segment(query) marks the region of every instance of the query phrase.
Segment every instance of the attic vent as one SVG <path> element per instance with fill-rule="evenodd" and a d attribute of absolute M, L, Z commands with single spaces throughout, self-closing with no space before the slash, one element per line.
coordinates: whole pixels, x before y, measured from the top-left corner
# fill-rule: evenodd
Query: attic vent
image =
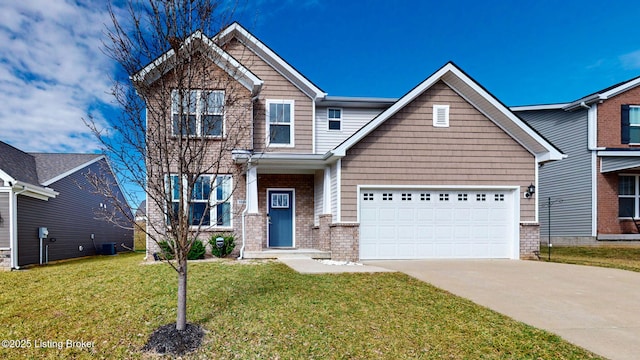
<path fill-rule="evenodd" d="M 433 105 L 433 127 L 449 127 L 449 105 Z"/>

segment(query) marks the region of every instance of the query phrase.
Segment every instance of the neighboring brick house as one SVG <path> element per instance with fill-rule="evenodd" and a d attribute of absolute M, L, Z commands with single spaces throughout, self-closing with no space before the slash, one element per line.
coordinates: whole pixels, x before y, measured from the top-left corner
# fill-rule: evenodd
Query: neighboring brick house
<path fill-rule="evenodd" d="M 17 269 L 26 265 L 43 264 L 47 262 L 92 255 L 99 251 L 104 243 L 115 243 L 115 250 L 123 250 L 122 245 L 132 248 L 133 244 L 132 231 L 119 227 L 99 218 L 98 214 L 109 206 L 108 199 L 95 193 L 87 177 L 89 173 L 117 182 L 103 154 L 26 153 L 0 141 L 0 266 L 6 269 Z M 40 238 L 39 228 L 45 228 L 49 231 L 44 238 Z"/>
<path fill-rule="evenodd" d="M 231 90 L 214 90 L 214 85 L 204 84 L 200 91 L 208 96 L 214 91 L 242 93 L 242 100 L 221 111 L 223 124 L 231 121 L 227 114 L 238 112 L 239 102 L 252 109 L 243 119 L 250 125 L 243 133 L 228 134 L 221 130 L 212 138 L 203 135 L 201 140 L 209 143 L 213 162 L 221 141 L 231 141 L 236 136 L 245 136 L 231 152 L 222 154 L 224 181 L 233 184 L 233 196 L 224 206 L 212 199 L 202 237 L 223 231 L 235 232 L 240 257 L 249 258 L 274 257 L 293 252 L 342 260 L 412 258 L 532 258 L 539 246 L 536 184 L 539 165 L 564 158 L 563 154 L 453 63 L 446 64 L 399 99 L 341 97 L 329 96 L 241 26 L 235 22 L 210 39 L 197 31 L 183 43 L 199 42 L 201 52 L 218 54 L 216 60 L 200 56 L 209 66 L 218 67 L 235 80 Z M 160 70 L 175 53 L 171 50 L 133 77 L 150 84 L 161 78 Z M 149 221 L 161 225 L 167 221 L 161 208 L 147 201 Z M 147 250 L 149 256 L 159 249 L 148 239 Z M 209 188 L 227 190 L 216 183 Z M 190 201 L 195 207 L 199 198 L 195 196 Z M 213 174 L 203 182 L 219 177 Z"/>
<path fill-rule="evenodd" d="M 607 241 L 640 240 L 640 236 L 633 220 L 640 218 L 640 76 L 612 86 L 569 103 L 515 107 L 511 109 L 547 138 L 562 149 L 568 156 L 567 160 L 546 165 L 540 169 L 540 211 L 542 238 L 546 242 L 549 236 L 549 222 L 552 244 L 602 245 Z M 548 220 L 548 201 L 551 197 L 551 221 Z"/>

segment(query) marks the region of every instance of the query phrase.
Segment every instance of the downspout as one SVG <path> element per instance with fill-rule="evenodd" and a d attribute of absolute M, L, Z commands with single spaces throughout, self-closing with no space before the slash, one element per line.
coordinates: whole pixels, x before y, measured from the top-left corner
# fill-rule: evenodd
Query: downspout
<path fill-rule="evenodd" d="M 592 221 L 591 226 L 591 236 L 596 237 L 597 235 L 597 226 L 598 206 L 597 195 L 598 197 L 597 177 L 597 169 L 598 159 L 596 151 L 602 149 L 597 147 L 597 103 L 593 104 L 590 106 L 584 102 L 580 102 L 580 107 L 587 109 L 588 135 L 587 133 L 588 139 L 587 140 L 588 150 L 591 154 L 591 181 L 592 185 L 591 198 L 592 205 L 591 210 Z"/>
<path fill-rule="evenodd" d="M 21 269 L 18 264 L 17 223 L 17 196 L 27 191 L 24 185 L 23 185 L 21 190 L 12 194 L 12 203 L 10 207 L 11 214 L 10 218 L 10 222 L 11 246 L 11 258 L 12 268 L 17 270 Z"/>

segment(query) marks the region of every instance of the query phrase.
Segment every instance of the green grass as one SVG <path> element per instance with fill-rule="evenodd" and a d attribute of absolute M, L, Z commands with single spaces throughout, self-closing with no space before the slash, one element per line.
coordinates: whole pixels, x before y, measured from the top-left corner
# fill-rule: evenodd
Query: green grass
<path fill-rule="evenodd" d="M 302 275 L 277 262 L 246 263 L 229 261 L 190 263 L 188 320 L 204 327 L 207 331 L 203 346 L 186 358 L 278 359 L 474 359 L 478 358 L 515 359 L 581 359 L 598 357 L 551 334 L 520 323 L 400 273 L 311 275 Z M 176 274 L 167 265 L 141 265 L 141 254 L 120 254 L 115 257 L 100 257 L 63 263 L 22 271 L 0 273 L 0 340 L 32 340 L 32 347 L 24 349 L 0 348 L 0 359 L 20 358 L 149 358 L 139 350 L 155 328 L 175 321 Z M 95 342 L 93 349 L 34 349 L 34 341 L 64 341 L 68 340 Z"/>
<path fill-rule="evenodd" d="M 555 246 L 551 248 L 551 261 L 554 262 L 616 268 L 626 270 L 640 272 L 640 248 L 632 247 L 559 247 Z M 541 246 L 540 258 L 547 262 L 549 258 L 548 246 Z"/>

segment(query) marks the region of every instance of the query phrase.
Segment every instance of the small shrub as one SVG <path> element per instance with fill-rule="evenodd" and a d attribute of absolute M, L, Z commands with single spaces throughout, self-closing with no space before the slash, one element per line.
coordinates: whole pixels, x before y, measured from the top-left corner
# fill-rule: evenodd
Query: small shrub
<path fill-rule="evenodd" d="M 205 246 L 202 241 L 196 239 L 193 243 L 189 252 L 187 256 L 188 260 L 204 259 L 205 251 L 206 251 Z"/>
<path fill-rule="evenodd" d="M 199 240 L 195 240 L 187 256 L 187 260 L 203 259 L 206 251 L 204 244 Z M 171 260 L 174 259 L 174 255 L 173 242 L 164 240 L 158 243 L 161 250 L 159 256 L 163 259 Z"/>
<path fill-rule="evenodd" d="M 172 244 L 172 242 L 170 243 L 171 242 L 164 240 L 166 241 L 162 241 L 158 242 L 161 252 L 159 255 L 162 259 L 172 260 L 174 257 L 174 252 Z"/>
<path fill-rule="evenodd" d="M 234 235 L 214 234 L 209 240 L 210 246 L 211 244 L 212 254 L 217 257 L 224 257 L 230 254 L 235 248 Z M 221 237 L 224 239 L 224 245 L 220 250 L 216 245 L 216 238 Z"/>

